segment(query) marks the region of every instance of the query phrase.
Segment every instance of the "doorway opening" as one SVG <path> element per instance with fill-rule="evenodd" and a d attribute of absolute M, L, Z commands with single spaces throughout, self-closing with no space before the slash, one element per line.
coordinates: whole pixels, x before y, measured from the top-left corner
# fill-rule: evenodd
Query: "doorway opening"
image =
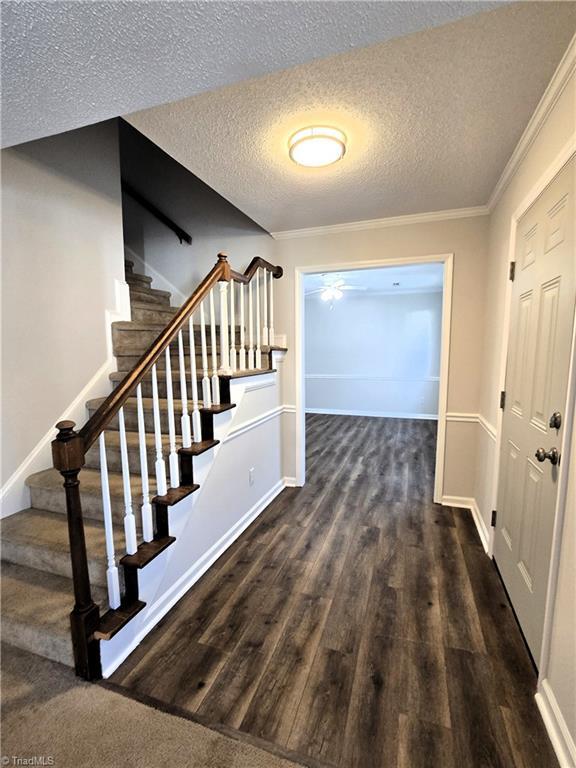
<path fill-rule="evenodd" d="M 310 428 L 327 428 L 331 417 L 338 417 L 343 440 L 347 431 L 359 425 L 349 417 L 379 419 L 373 438 L 388 446 L 391 466 L 401 466 L 394 462 L 394 455 L 412 451 L 411 446 L 428 445 L 428 478 L 433 502 L 442 501 L 451 302 L 452 254 L 409 259 L 323 266 L 296 270 L 297 357 L 297 485 L 303 484 L 306 476 L 306 420 Z M 409 476 L 403 482 L 412 482 L 416 477 Z"/>

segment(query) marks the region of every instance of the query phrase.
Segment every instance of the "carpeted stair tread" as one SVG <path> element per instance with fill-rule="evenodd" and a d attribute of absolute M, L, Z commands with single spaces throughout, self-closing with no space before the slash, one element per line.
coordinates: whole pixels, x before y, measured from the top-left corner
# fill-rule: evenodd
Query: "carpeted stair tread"
<path fill-rule="evenodd" d="M 70 548 L 66 521 L 60 513 L 30 508 L 3 520 L 1 525 L 2 539 L 2 556 L 4 560 L 15 564 L 66 577 L 71 578 Z M 84 523 L 90 578 L 91 584 L 106 586 L 106 553 L 104 529 L 102 523 L 87 518 Z M 117 551 L 122 551 L 124 536 L 122 527 L 118 525 L 113 527 Z"/>
<path fill-rule="evenodd" d="M 276 372 L 277 369 L 263 368 L 258 369 L 238 371 L 232 374 L 219 374 L 221 378 L 231 379 L 246 378 Z M 109 374 L 109 378 L 112 382 L 117 383 L 121 382 L 126 376 L 126 372 L 120 371 L 116 371 Z M 157 379 L 159 383 L 166 381 L 166 371 L 158 368 L 157 373 Z M 173 385 L 175 387 L 179 385 L 179 371 L 172 371 Z M 200 382 L 202 378 L 202 371 L 197 369 L 197 378 Z M 188 398 L 190 402 L 190 391 L 188 391 Z"/>
<path fill-rule="evenodd" d="M 95 412 L 106 399 L 103 397 L 101 398 L 95 398 L 87 402 L 87 407 L 90 413 Z M 137 397 L 130 397 L 125 401 L 124 410 L 137 411 Z M 153 411 L 153 398 L 143 397 L 142 400 L 144 411 Z M 159 398 L 158 401 L 160 412 L 168 412 L 168 402 L 167 398 Z M 211 409 L 217 414 L 223 410 L 229 410 L 229 407 L 224 408 L 217 406 L 211 406 Z M 202 409 L 204 408 L 203 402 L 199 400 L 199 408 Z M 191 402 L 189 402 L 189 409 L 191 413 Z M 176 416 L 177 407 L 175 401 L 175 412 Z"/>
<path fill-rule="evenodd" d="M 1 629 L 2 639 L 19 647 L 71 666 L 73 662 L 69 618 L 74 602 L 72 579 L 9 563 L 3 561 L 1 587 L 3 621 Z M 102 606 L 106 605 L 106 592 L 96 587 L 92 589 L 94 601 Z"/>
<path fill-rule="evenodd" d="M 39 488 L 47 490 L 61 490 L 64 497 L 63 479 L 59 472 L 52 468 L 35 473 L 27 478 L 26 483 L 30 488 Z M 101 497 L 101 484 L 100 471 L 95 469 L 83 468 L 79 475 L 81 493 L 88 494 L 97 494 Z M 122 477 L 121 473 L 109 472 L 108 478 L 111 497 L 124 498 Z M 135 472 L 130 475 L 130 482 L 133 499 L 141 498 L 141 481 L 139 475 Z M 155 490 L 151 487 L 151 493 Z M 152 478 L 150 480 L 152 486 Z"/>

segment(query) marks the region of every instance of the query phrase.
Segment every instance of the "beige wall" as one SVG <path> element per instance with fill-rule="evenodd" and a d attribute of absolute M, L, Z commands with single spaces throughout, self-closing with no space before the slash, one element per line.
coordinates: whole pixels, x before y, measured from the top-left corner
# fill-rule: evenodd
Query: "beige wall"
<path fill-rule="evenodd" d="M 276 247 L 277 260 L 283 265 L 285 272 L 276 305 L 276 332 L 287 334 L 289 351 L 283 367 L 284 403 L 296 404 L 294 277 L 296 268 L 381 260 L 454 253 L 452 312 L 453 319 L 450 337 L 451 354 L 449 364 L 448 412 L 477 414 L 479 408 L 481 359 L 478 353 L 482 346 L 486 252 L 488 227 L 487 217 L 479 217 L 327 234 L 279 240 Z M 447 431 L 446 461 L 444 483 L 444 495 L 472 497 L 474 488 L 473 458 L 476 450 L 475 427 L 466 422 L 451 422 Z M 288 463 L 295 454 L 292 429 L 284 447 Z M 295 475 L 295 464 L 284 467 L 287 475 Z"/>
<path fill-rule="evenodd" d="M 2 152 L 2 483 L 5 494 L 7 481 L 84 388 L 108 360 L 106 310 L 116 310 L 115 281 L 124 282 L 120 179 L 117 126 L 114 121 L 29 143 Z M 39 464 L 32 464 L 16 484 L 25 502 L 24 478 L 31 470 L 50 467 L 50 445 L 46 443 L 38 458 Z M 95 384 L 92 396 L 110 391 L 106 371 Z M 85 409 L 81 403 L 77 416 L 86 418 Z"/>
<path fill-rule="evenodd" d="M 480 393 L 480 412 L 490 424 L 495 425 L 497 420 L 500 360 L 504 340 L 503 329 L 509 255 L 510 222 L 513 214 L 576 131 L 576 77 L 573 73 L 568 82 L 490 217 L 487 268 L 487 285 L 483 335 L 484 339 L 483 366 Z M 548 682 L 574 740 L 576 741 L 576 670 L 574 638 L 575 628 L 575 614 L 574 587 L 576 583 L 575 563 L 576 491 L 576 456 L 573 455 L 570 467 L 570 498 L 567 506 L 560 565 L 560 576 L 553 623 L 552 654 L 548 671 Z M 488 525 L 493 502 L 492 475 L 495 462 L 496 442 L 479 431 L 476 464 L 475 496 L 484 521 Z"/>

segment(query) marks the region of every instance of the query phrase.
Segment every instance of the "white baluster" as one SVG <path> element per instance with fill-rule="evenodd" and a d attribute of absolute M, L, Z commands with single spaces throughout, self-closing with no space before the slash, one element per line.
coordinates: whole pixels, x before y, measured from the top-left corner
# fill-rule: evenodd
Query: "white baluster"
<path fill-rule="evenodd" d="M 153 410 L 154 424 L 155 448 L 156 455 L 155 468 L 157 490 L 157 494 L 161 496 L 165 495 L 167 491 L 166 469 L 163 455 L 162 434 L 159 403 L 156 364 L 152 365 Z"/>
<path fill-rule="evenodd" d="M 235 283 L 231 278 L 230 283 L 230 368 L 232 373 L 236 372 L 237 368 L 237 363 L 235 343 L 236 339 L 235 328 Z"/>
<path fill-rule="evenodd" d="M 239 362 L 239 369 L 243 371 L 246 369 L 245 331 L 245 313 L 244 298 L 245 296 L 244 283 L 240 283 L 239 287 L 240 295 L 240 339 Z"/>
<path fill-rule="evenodd" d="M 119 575 L 115 557 L 114 532 L 110 496 L 105 439 L 103 431 L 99 437 L 101 483 L 106 550 L 107 566 L 107 582 L 110 608 L 115 609 L 119 607 L 121 602 L 120 591 Z"/>
<path fill-rule="evenodd" d="M 182 442 L 183 447 L 190 447 L 191 443 L 191 434 L 190 417 L 188 411 L 188 399 L 187 394 L 186 371 L 184 348 L 182 329 L 178 334 L 179 369 L 180 387 L 182 410 L 181 422 Z"/>
<path fill-rule="evenodd" d="M 195 341 L 193 318 L 193 314 L 191 314 L 189 320 L 190 348 L 191 370 L 191 381 L 193 408 L 192 413 L 193 438 L 195 443 L 202 442 L 201 423 L 199 407 L 197 371 Z"/>
<path fill-rule="evenodd" d="M 179 464 L 178 455 L 176 451 L 175 416 L 174 411 L 173 392 L 170 351 L 170 346 L 168 345 L 165 351 L 166 383 L 168 416 L 169 446 L 169 463 L 170 483 L 171 487 L 176 488 L 180 486 L 179 477 Z"/>
<path fill-rule="evenodd" d="M 262 367 L 261 348 L 261 319 L 260 296 L 260 268 L 258 268 L 256 275 L 256 343 L 255 366 L 258 370 Z"/>
<path fill-rule="evenodd" d="M 274 320 L 274 290 L 273 286 L 275 281 L 272 272 L 269 276 L 270 280 L 270 314 L 268 334 L 268 342 L 270 346 L 274 346 L 275 341 Z"/>
<path fill-rule="evenodd" d="M 209 295 L 210 305 L 210 314 L 212 358 L 212 376 L 211 380 L 212 384 L 212 401 L 214 405 L 220 405 L 220 395 L 218 371 L 217 352 L 217 346 L 216 325 L 214 301 L 214 289 L 212 288 Z"/>
<path fill-rule="evenodd" d="M 203 300 L 200 305 L 201 344 L 203 377 L 202 380 L 202 397 L 204 407 L 211 407 L 211 402 L 210 381 L 208 371 L 208 360 L 206 336 L 204 305 Z"/>
<path fill-rule="evenodd" d="M 219 283 L 220 289 L 220 351 L 221 367 L 220 369 L 223 374 L 230 374 L 230 368 L 229 336 L 228 321 L 228 281 L 222 281 Z"/>
<path fill-rule="evenodd" d="M 136 523 L 132 508 L 132 497 L 130 481 L 130 474 L 125 426 L 124 413 L 123 408 L 120 408 L 118 414 L 122 471 L 124 502 L 125 507 L 124 524 L 127 554 L 131 555 L 137 553 Z"/>
<path fill-rule="evenodd" d="M 248 300 L 249 308 L 248 312 L 249 318 L 249 337 L 248 360 L 248 369 L 253 370 L 255 366 L 253 335 L 253 297 L 252 284 L 251 280 L 248 284 Z"/>
<path fill-rule="evenodd" d="M 263 268 L 262 270 L 263 278 L 263 319 L 262 342 L 263 346 L 268 346 L 268 308 L 267 289 L 268 273 L 267 269 Z"/>
<path fill-rule="evenodd" d="M 139 438 L 139 446 L 142 492 L 142 505 L 141 509 L 143 536 L 144 541 L 152 541 L 154 536 L 153 527 L 152 509 L 150 501 L 147 448 L 146 439 L 146 431 L 141 384 L 139 384 L 136 391 L 137 397 L 138 430 Z"/>

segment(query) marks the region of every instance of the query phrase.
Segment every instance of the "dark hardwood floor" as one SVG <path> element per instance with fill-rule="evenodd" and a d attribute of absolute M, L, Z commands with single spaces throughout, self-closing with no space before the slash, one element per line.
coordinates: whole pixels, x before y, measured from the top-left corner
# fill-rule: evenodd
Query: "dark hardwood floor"
<path fill-rule="evenodd" d="M 284 491 L 153 631 L 111 679 L 130 694 L 183 710 L 216 727 L 226 726 L 308 757 L 317 764 L 350 768 L 545 768 L 558 766 L 534 701 L 536 677 L 493 563 L 485 555 L 469 512 L 432 504 L 435 439 L 435 422 L 316 415 L 307 417 L 307 485 Z"/>

